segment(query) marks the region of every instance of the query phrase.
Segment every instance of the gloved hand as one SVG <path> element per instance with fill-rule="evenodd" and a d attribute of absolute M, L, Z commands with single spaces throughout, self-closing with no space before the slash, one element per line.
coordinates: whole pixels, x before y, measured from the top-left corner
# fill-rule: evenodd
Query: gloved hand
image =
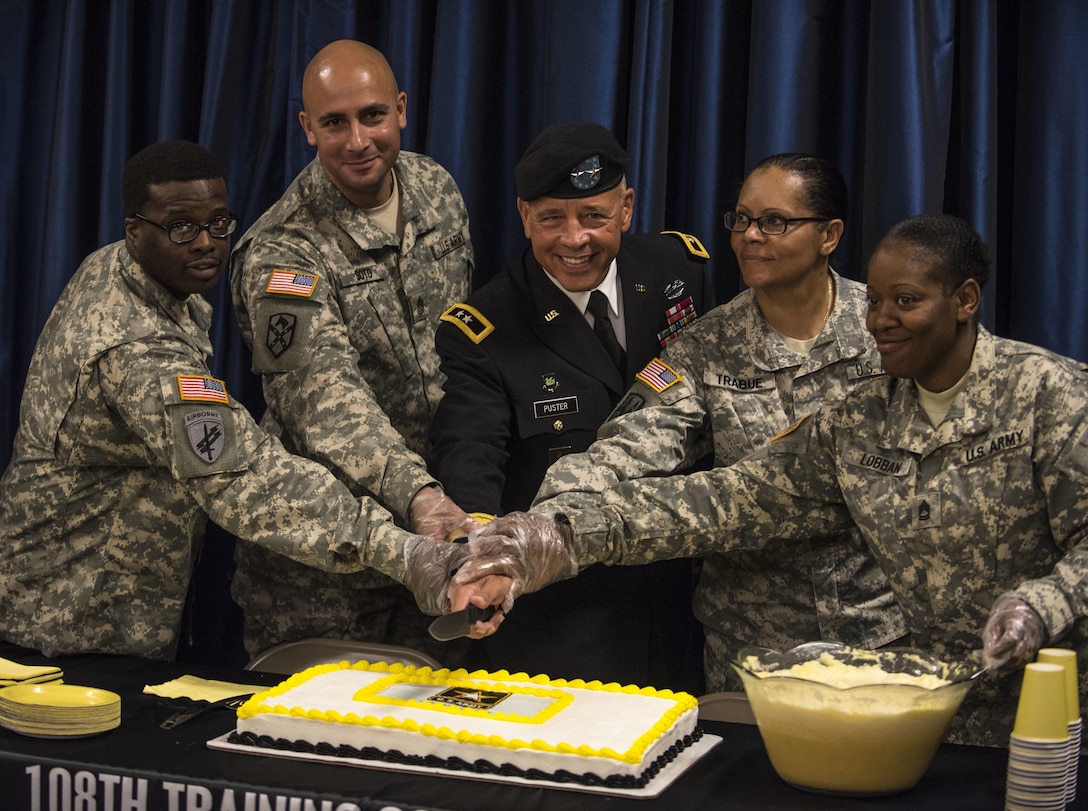
<path fill-rule="evenodd" d="M 553 582 L 577 575 L 578 566 L 572 543 L 571 527 L 539 514 L 514 512 L 497 519 L 470 533 L 467 544 L 472 556 L 463 562 L 453 578 L 453 584 L 469 583 L 493 575 L 503 575 L 512 579 L 501 605 L 504 612 L 508 613 L 519 594 L 536 591 Z"/>
<path fill-rule="evenodd" d="M 983 633 L 983 660 L 988 670 L 1009 671 L 1015 670 L 1030 662 L 1046 640 L 1047 633 L 1043 621 L 1035 610 L 1026 602 L 1013 593 L 1002 594 L 995 602 Z"/>
<path fill-rule="evenodd" d="M 404 550 L 405 572 L 403 583 L 413 592 L 418 606 L 423 613 L 431 615 L 449 614 L 451 607 L 449 594 L 452 576 L 472 556 L 467 543 L 450 543 L 419 535 L 410 537 L 406 542 Z"/>
<path fill-rule="evenodd" d="M 421 488 L 411 500 L 408 510 L 408 518 L 411 531 L 441 542 L 449 540 L 454 536 L 467 534 L 480 525 L 447 496 L 441 486 L 436 484 Z"/>

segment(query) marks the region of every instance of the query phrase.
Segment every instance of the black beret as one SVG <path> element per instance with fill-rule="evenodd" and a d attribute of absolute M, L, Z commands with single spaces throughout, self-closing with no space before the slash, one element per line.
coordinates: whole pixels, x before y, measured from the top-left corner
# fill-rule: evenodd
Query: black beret
<path fill-rule="evenodd" d="M 528 202 L 545 196 L 565 199 L 592 196 L 618 185 L 625 173 L 627 154 L 606 127 L 593 123 L 552 125 L 539 134 L 524 152 L 515 170 L 518 197 Z"/>

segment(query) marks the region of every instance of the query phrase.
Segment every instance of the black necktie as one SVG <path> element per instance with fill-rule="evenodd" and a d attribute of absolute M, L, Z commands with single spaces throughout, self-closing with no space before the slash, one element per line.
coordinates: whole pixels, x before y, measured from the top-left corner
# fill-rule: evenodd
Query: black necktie
<path fill-rule="evenodd" d="M 587 309 L 594 317 L 594 331 L 618 369 L 623 373 L 625 366 L 625 353 L 616 336 L 609 315 L 609 306 L 607 297 L 600 290 L 596 290 L 591 293 Z"/>

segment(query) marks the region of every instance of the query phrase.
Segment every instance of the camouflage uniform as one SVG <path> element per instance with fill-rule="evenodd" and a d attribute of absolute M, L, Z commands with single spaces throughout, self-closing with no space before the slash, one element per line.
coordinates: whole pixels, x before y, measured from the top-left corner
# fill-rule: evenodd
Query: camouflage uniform
<path fill-rule="evenodd" d="M 339 192 L 317 159 L 304 169 L 281 197 L 240 240 L 232 256 L 231 289 L 242 332 L 253 353 L 253 370 L 261 375 L 268 411 L 261 425 L 280 436 L 289 449 L 325 464 L 357 494 L 371 494 L 403 520 L 413 494 L 435 480 L 424 469 L 426 430 L 443 390 L 433 332 L 445 308 L 468 295 L 473 261 L 466 208 L 451 175 L 430 158 L 403 151 L 395 165 L 405 230 L 400 244 Z M 426 633 L 424 621 L 406 590 L 375 571 L 341 577 L 309 569 L 250 545 L 239 545 L 233 593 L 246 615 L 246 647 L 252 653 L 282 641 L 311 636 L 338 636 L 435 649 Z"/>
<path fill-rule="evenodd" d="M 369 500 L 358 501 L 322 466 L 285 452 L 209 374 L 211 306 L 199 295 L 178 300 L 137 266 L 121 241 L 90 255 L 67 286 L 43 329 L 28 374 L 12 461 L 0 482 L 0 637 L 56 655 L 92 650 L 167 659 L 173 656 L 190 576 L 208 515 L 228 531 L 309 564 L 349 572 L 370 564 L 394 577 L 402 578 L 405 531 L 395 527 L 392 516 Z"/>
<path fill-rule="evenodd" d="M 668 345 L 661 358 L 678 376 L 663 388 L 638 379 L 586 455 L 565 457 L 550 469 L 538 495 L 538 501 L 570 490 L 599 492 L 617 481 L 672 473 L 690 466 L 710 451 L 716 467 L 729 465 L 760 447 L 797 418 L 843 396 L 862 382 L 882 373 L 880 357 L 864 325 L 867 303 L 864 285 L 834 275 L 837 292 L 835 309 L 806 358 L 789 349 L 762 317 L 751 289 L 704 316 Z M 694 607 L 707 635 L 704 660 L 708 690 L 743 689 L 729 663 L 746 643 L 786 649 L 806 641 L 828 639 L 873 649 L 904 636 L 906 626 L 886 578 L 855 529 L 807 540 L 788 549 L 771 548 L 705 556 Z M 556 502 L 578 504 L 584 497 L 576 494 Z"/>
<path fill-rule="evenodd" d="M 981 647 L 981 634 L 996 597 L 1009 590 L 1028 602 L 1042 617 L 1051 643 L 1077 650 L 1082 696 L 1088 689 L 1088 376 L 1083 365 L 1033 346 L 994 337 L 980 327 L 968 381 L 945 420 L 935 430 L 921 409 L 912 380 L 878 379 L 734 466 L 692 475 L 619 484 L 604 493 L 601 508 L 570 511 L 581 562 L 637 563 L 680 555 L 697 555 L 716 547 L 780 541 L 857 525 L 890 580 L 912 634 L 912 643 L 940 655 L 963 656 Z M 985 675 L 970 691 L 950 736 L 953 741 L 1007 746 L 1021 675 Z"/>

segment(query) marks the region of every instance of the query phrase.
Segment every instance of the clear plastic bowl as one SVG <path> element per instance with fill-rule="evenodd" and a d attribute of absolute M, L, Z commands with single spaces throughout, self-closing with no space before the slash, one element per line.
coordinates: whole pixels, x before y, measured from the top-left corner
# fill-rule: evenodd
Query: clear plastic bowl
<path fill-rule="evenodd" d="M 758 647 L 744 647 L 732 663 L 742 680 L 772 765 L 783 780 L 798 788 L 822 793 L 856 795 L 881 795 L 901 792 L 915 785 L 927 769 L 950 722 L 979 671 L 978 661 L 943 662 L 921 650 L 906 648 L 871 651 L 855 649 L 835 643 L 814 642 L 784 652 Z M 854 686 L 832 686 L 804 676 L 773 675 L 813 659 L 838 667 L 838 663 L 859 683 Z M 934 676 L 947 681 L 943 686 L 929 687 L 915 684 L 863 683 L 888 678 L 881 673 L 902 673 L 914 676 Z"/>

